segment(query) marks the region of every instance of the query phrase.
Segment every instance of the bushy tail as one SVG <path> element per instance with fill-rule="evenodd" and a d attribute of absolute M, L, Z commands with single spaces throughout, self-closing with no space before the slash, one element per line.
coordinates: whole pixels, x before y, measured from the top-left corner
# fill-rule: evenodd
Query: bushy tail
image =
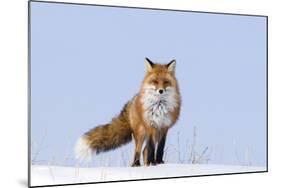
<path fill-rule="evenodd" d="M 126 104 L 118 117 L 112 119 L 111 123 L 94 128 L 87 132 L 81 137 L 78 140 L 75 148 L 76 158 L 82 161 L 86 160 L 88 161 L 91 159 L 92 155 L 111 150 L 121 146 L 131 141 L 132 139 L 132 131 L 128 119 L 128 104 Z"/>

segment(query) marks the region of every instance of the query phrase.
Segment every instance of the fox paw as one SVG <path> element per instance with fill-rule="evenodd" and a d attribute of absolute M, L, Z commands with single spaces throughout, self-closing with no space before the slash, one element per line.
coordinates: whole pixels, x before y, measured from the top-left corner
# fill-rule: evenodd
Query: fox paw
<path fill-rule="evenodd" d="M 155 162 L 158 164 L 162 164 L 166 163 L 162 160 L 160 160 Z"/>
<path fill-rule="evenodd" d="M 134 161 L 131 166 L 132 167 L 139 167 L 140 166 L 140 162 L 138 161 Z"/>
<path fill-rule="evenodd" d="M 144 166 L 154 166 L 158 164 L 155 162 L 148 162 L 144 164 L 146 165 Z"/>

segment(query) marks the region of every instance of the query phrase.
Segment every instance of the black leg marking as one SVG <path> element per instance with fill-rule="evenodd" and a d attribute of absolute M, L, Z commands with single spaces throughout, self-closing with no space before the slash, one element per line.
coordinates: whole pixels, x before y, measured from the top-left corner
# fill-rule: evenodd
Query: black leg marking
<path fill-rule="evenodd" d="M 158 145 L 156 155 L 156 163 L 158 164 L 162 164 L 164 163 L 163 158 L 164 150 L 166 139 L 166 133 L 161 139 Z"/>
<path fill-rule="evenodd" d="M 148 143 L 147 147 L 148 151 L 147 161 L 148 159 L 148 164 L 154 165 L 156 164 L 155 159 L 155 144 L 154 144 L 152 139 L 149 139 L 147 145 Z"/>

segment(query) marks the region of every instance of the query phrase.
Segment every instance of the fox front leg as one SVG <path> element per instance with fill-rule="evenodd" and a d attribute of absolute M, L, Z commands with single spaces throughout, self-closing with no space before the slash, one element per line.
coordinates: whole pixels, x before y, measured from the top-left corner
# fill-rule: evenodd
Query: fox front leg
<path fill-rule="evenodd" d="M 158 144 L 156 152 L 156 163 L 158 164 L 162 164 L 164 163 L 163 158 L 164 151 L 165 145 L 168 129 L 168 128 L 166 129 L 162 129 L 160 132 L 159 141 L 158 139 Z"/>
<path fill-rule="evenodd" d="M 164 163 L 163 158 L 164 150 L 166 139 L 166 134 L 164 134 L 160 140 L 160 141 L 157 148 L 156 155 L 156 163 L 158 164 L 162 164 Z"/>
<path fill-rule="evenodd" d="M 156 165 L 155 156 L 155 143 L 151 137 L 149 140 L 148 138 L 147 144 L 144 150 L 144 159 L 146 159 L 145 164 L 145 165 L 149 166 L 150 165 Z"/>

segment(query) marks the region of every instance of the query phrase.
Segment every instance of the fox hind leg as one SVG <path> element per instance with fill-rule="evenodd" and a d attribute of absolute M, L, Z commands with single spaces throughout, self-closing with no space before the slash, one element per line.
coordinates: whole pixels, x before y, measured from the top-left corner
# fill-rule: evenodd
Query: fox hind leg
<path fill-rule="evenodd" d="M 135 140 L 135 150 L 133 162 L 131 166 L 134 167 L 140 166 L 140 156 L 142 147 L 144 140 L 144 135 L 140 135 L 136 136 L 136 135 L 134 136 Z"/>

